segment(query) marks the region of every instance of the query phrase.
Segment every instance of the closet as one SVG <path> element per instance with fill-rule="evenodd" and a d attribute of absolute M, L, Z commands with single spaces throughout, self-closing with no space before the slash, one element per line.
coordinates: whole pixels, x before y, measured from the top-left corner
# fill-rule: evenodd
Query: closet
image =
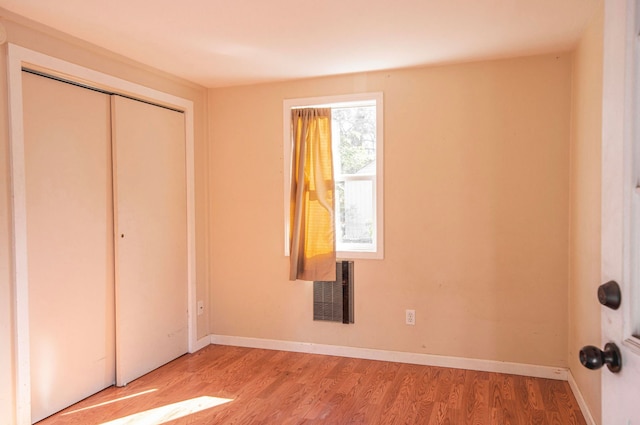
<path fill-rule="evenodd" d="M 23 71 L 23 105 L 27 240 L 31 393 L 31 418 L 35 422 L 115 383 L 123 385 L 188 351 L 187 287 L 187 231 L 184 115 L 180 112 L 121 96 L 90 89 Z"/>

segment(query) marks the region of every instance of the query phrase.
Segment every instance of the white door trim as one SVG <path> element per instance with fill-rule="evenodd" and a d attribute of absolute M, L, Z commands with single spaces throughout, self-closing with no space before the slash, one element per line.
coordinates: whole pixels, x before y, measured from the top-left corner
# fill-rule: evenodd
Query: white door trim
<path fill-rule="evenodd" d="M 18 425 L 31 425 L 31 402 L 29 330 L 28 273 L 25 183 L 24 139 L 22 85 L 22 71 L 23 67 L 44 72 L 86 85 L 167 106 L 184 112 L 185 118 L 187 204 L 188 318 L 189 336 L 188 341 L 190 353 L 197 350 L 195 259 L 195 195 L 194 150 L 194 110 L 192 101 L 162 92 L 15 45 L 8 44 L 8 82 L 10 141 L 10 167 L 12 199 L 14 262 L 14 304 L 16 380 L 16 416 Z"/>

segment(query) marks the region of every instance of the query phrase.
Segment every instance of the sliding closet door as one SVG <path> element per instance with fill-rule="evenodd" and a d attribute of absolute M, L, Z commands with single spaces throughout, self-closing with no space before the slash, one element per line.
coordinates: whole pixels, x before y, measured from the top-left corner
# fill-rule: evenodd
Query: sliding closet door
<path fill-rule="evenodd" d="M 24 126 L 29 298 L 31 396 L 33 421 L 37 421 L 113 384 L 115 379 L 112 173 L 111 169 L 110 96 L 43 77 L 23 73 Z"/>
<path fill-rule="evenodd" d="M 187 244 L 185 130 L 184 117 L 181 113 L 114 95 L 112 102 L 116 236 L 116 330 L 117 385 L 123 385 L 187 352 L 188 348 L 187 284 Z"/>

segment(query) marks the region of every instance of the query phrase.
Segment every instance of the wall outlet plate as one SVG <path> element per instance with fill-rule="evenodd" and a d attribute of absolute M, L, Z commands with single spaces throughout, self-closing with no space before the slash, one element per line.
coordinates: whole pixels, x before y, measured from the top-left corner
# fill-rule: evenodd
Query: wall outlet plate
<path fill-rule="evenodd" d="M 409 309 L 405 311 L 405 323 L 408 325 L 415 325 L 416 318 L 415 314 L 415 310 L 409 310 Z"/>

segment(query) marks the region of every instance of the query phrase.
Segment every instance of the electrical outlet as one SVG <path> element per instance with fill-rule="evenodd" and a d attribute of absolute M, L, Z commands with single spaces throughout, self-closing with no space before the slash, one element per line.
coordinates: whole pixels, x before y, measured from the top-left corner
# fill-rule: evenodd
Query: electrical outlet
<path fill-rule="evenodd" d="M 416 320 L 415 311 L 416 310 L 406 310 L 405 313 L 406 324 L 409 325 L 415 325 Z"/>
<path fill-rule="evenodd" d="M 203 301 L 198 301 L 197 304 L 197 315 L 202 315 L 204 312 L 204 305 Z"/>

